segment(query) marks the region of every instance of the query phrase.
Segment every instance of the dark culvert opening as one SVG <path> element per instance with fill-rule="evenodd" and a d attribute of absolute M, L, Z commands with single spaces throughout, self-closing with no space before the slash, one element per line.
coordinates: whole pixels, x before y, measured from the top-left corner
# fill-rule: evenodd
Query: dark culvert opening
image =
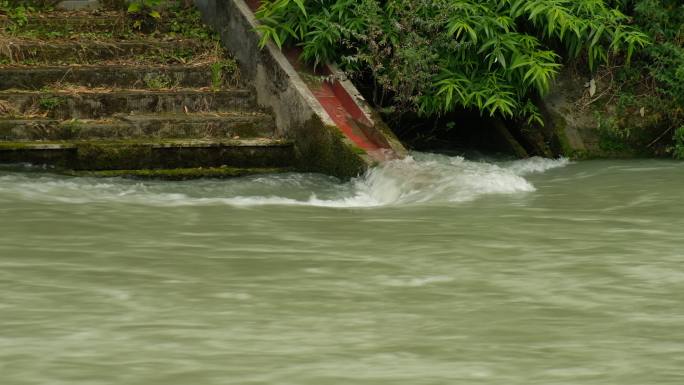
<path fill-rule="evenodd" d="M 508 120 L 483 114 L 479 111 L 471 109 L 462 109 L 438 116 L 423 116 L 413 111 L 396 111 L 392 93 L 383 93 L 382 88 L 369 76 L 361 76 L 354 81 L 357 88 L 366 99 L 380 111 L 383 119 L 406 147 L 411 150 L 427 152 L 434 152 L 471 157 L 523 158 L 536 155 L 552 157 L 555 152 L 560 153 L 560 146 L 550 142 L 553 136 L 548 130 L 537 127 L 533 129 L 513 119 Z"/>
<path fill-rule="evenodd" d="M 413 150 L 445 153 L 470 156 L 489 155 L 500 157 L 518 158 L 525 157 L 535 153 L 526 145 L 527 140 L 515 126 L 513 122 L 503 120 L 498 118 L 481 115 L 478 111 L 468 110 L 461 110 L 438 117 L 427 117 L 412 113 L 384 116 L 385 120 L 390 126 L 399 139 L 409 148 Z"/>

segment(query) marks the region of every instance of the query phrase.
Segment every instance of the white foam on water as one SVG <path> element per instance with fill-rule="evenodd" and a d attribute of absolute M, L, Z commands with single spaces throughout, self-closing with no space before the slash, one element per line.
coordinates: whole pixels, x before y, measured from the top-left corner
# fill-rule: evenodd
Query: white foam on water
<path fill-rule="evenodd" d="M 396 287 L 421 287 L 433 284 L 452 282 L 454 280 L 452 277 L 439 275 L 441 276 L 413 277 L 388 277 L 384 276 L 378 277 L 382 285 Z"/>
<path fill-rule="evenodd" d="M 537 157 L 533 157 L 531 158 L 509 162 L 506 168 L 519 175 L 527 175 L 533 173 L 541 173 L 552 169 L 564 167 L 570 164 L 570 160 L 566 158 L 552 159 Z"/>
<path fill-rule="evenodd" d="M 388 162 L 378 167 L 371 169 L 364 175 L 351 181 L 352 192 L 349 196 L 332 199 L 322 199 L 315 195 L 306 200 L 298 200 L 284 197 L 244 196 L 224 199 L 225 203 L 241 206 L 270 205 L 300 205 L 326 207 L 377 207 L 406 204 L 434 202 L 467 202 L 487 194 L 512 194 L 536 191 L 533 185 L 522 176 L 527 174 L 543 172 L 555 168 L 566 166 L 569 162 L 565 159 L 532 158 L 500 165 L 491 163 L 468 161 L 461 157 L 450 157 L 431 154 L 417 154 L 416 156 Z"/>
<path fill-rule="evenodd" d="M 569 160 L 536 158 L 500 163 L 472 161 L 459 157 L 432 154 L 416 153 L 404 159 L 390 161 L 369 170 L 365 174 L 346 183 L 342 183 L 332 178 L 311 174 L 286 174 L 222 180 L 209 180 L 186 182 L 133 181 L 116 178 L 108 179 L 76 178 L 11 173 L 0 177 L 0 202 L 7 195 L 18 195 L 25 199 L 35 201 L 56 201 L 75 204 L 114 202 L 161 206 L 212 205 L 228 205 L 242 207 L 270 205 L 305 206 L 340 208 L 380 207 L 437 202 L 467 202 L 486 195 L 499 194 L 516 194 L 533 192 L 536 188 L 524 177 L 529 174 L 543 172 L 569 164 Z"/>

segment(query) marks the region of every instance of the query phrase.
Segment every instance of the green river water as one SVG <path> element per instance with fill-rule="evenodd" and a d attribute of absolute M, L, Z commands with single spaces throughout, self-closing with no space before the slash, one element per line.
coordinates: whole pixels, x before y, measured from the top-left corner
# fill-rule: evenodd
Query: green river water
<path fill-rule="evenodd" d="M 289 174 L 238 179 L 172 182 L 62 177 L 34 169 L 0 172 L 0 385 L 119 385 L 257 385 L 448 385 L 452 384 L 523 385 L 593 384 L 644 385 L 684 385 L 684 163 L 648 160 L 571 162 L 536 158 L 510 162 L 467 161 L 461 158 L 415 153 L 412 158 L 391 163 L 347 184 L 319 175 Z"/>

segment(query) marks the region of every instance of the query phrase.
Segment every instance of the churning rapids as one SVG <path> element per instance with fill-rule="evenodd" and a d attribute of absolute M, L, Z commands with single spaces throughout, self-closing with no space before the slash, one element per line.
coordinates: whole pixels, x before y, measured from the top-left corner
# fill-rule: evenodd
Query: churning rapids
<path fill-rule="evenodd" d="M 651 160 L 574 162 L 536 158 L 517 161 L 475 161 L 441 155 L 417 153 L 410 158 L 391 162 L 347 183 L 313 174 L 283 174 L 232 179 L 174 182 L 79 178 L 55 175 L 38 168 L 0 169 L 0 385 L 234 384 L 271 385 L 534 385 L 682 385 L 684 374 L 684 163 Z"/>
<path fill-rule="evenodd" d="M 237 179 L 227 182 L 208 181 L 189 183 L 140 183 L 123 180 L 108 181 L 88 179 L 60 179 L 44 175 L 34 176 L 23 174 L 0 176 L 0 193 L 14 193 L 27 199 L 68 203 L 81 203 L 113 201 L 157 205 L 202 205 L 222 203 L 237 206 L 272 205 L 295 205 L 349 208 L 374 207 L 433 202 L 458 202 L 469 201 L 486 194 L 508 194 L 534 191 L 533 185 L 523 177 L 528 174 L 565 166 L 569 161 L 537 158 L 500 164 L 468 161 L 463 158 L 429 154 L 416 154 L 403 160 L 393 161 L 371 170 L 364 175 L 346 184 L 340 184 L 336 179 L 312 174 L 290 174 Z"/>

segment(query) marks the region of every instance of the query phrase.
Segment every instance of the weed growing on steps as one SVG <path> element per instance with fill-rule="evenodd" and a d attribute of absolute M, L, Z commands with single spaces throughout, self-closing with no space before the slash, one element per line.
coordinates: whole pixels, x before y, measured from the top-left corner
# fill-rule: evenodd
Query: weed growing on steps
<path fill-rule="evenodd" d="M 237 75 L 238 71 L 237 63 L 233 60 L 226 60 L 228 59 L 215 62 L 211 64 L 211 71 L 212 89 L 217 90 L 221 89 L 228 81 L 228 79 L 232 79 L 236 83 L 238 79 Z"/>
<path fill-rule="evenodd" d="M 169 9 L 167 13 L 168 21 L 168 33 L 172 36 L 177 36 L 187 38 L 191 38 L 206 41 L 218 41 L 218 35 L 211 30 L 202 22 L 200 12 L 194 8 L 187 8 L 183 7 L 179 4 Z"/>
<path fill-rule="evenodd" d="M 54 96 L 44 96 L 39 99 L 38 104 L 40 108 L 44 110 L 49 112 L 53 111 L 57 108 L 63 104 L 63 100 L 61 98 Z"/>
<path fill-rule="evenodd" d="M 0 0 L 0 15 L 6 15 L 9 19 L 9 25 L 5 26 L 8 32 L 12 33 L 21 27 L 28 23 L 28 13 L 33 8 L 22 5 L 12 5 L 9 1 L 5 0 Z"/>
<path fill-rule="evenodd" d="M 147 88 L 154 90 L 169 89 L 177 87 L 177 82 L 174 82 L 168 75 L 164 74 L 146 74 L 143 80 Z"/>
<path fill-rule="evenodd" d="M 22 28 L 29 24 L 29 14 L 39 11 L 47 11 L 51 10 L 63 0 L 30 0 L 26 1 L 16 0 L 0 0 L 0 15 L 8 16 L 9 22 L 10 23 L 4 26 L 5 31 L 11 34 L 15 34 Z"/>
<path fill-rule="evenodd" d="M 161 5 L 161 0 L 135 0 L 130 3 L 127 9 L 128 16 L 132 21 L 132 27 L 136 30 L 146 32 L 150 32 L 156 29 L 161 19 L 161 14 L 157 8 Z"/>

